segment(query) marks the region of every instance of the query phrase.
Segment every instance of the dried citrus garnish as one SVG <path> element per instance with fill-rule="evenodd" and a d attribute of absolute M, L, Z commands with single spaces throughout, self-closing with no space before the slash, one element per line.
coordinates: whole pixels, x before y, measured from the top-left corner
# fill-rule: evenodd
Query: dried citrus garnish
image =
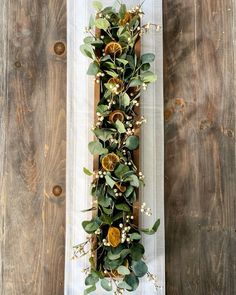
<path fill-rule="evenodd" d="M 106 55 L 119 56 L 122 54 L 122 46 L 117 42 L 111 41 L 113 42 L 109 42 L 106 46 L 105 49 L 105 53 Z"/>
<path fill-rule="evenodd" d="M 108 231 L 107 239 L 111 246 L 115 248 L 116 247 L 121 243 L 121 237 L 120 230 L 118 228 L 114 227 L 110 227 Z"/>
<path fill-rule="evenodd" d="M 102 166 L 104 170 L 109 171 L 114 171 L 114 170 L 116 166 L 119 161 L 119 157 L 114 153 L 110 153 L 108 154 L 102 158 Z"/>
<path fill-rule="evenodd" d="M 124 25 L 130 21 L 132 17 L 131 13 L 127 12 L 126 11 L 124 18 L 119 21 L 121 22 L 119 22 L 121 26 L 126 26 Z"/>
<path fill-rule="evenodd" d="M 116 183 L 115 182 L 115 186 L 120 190 L 120 192 L 124 193 L 126 191 L 126 187 L 121 185 L 122 184 Z"/>
<path fill-rule="evenodd" d="M 111 113 L 110 113 L 109 117 L 109 121 L 113 123 L 114 123 L 118 120 L 122 122 L 124 121 L 124 116 L 123 112 L 119 111 L 120 110 L 116 110 L 114 111 Z"/>
<path fill-rule="evenodd" d="M 115 93 L 113 94 L 118 94 L 124 90 L 124 85 L 123 81 L 118 78 L 112 78 L 108 80 L 108 85 L 109 83 L 111 92 Z"/>

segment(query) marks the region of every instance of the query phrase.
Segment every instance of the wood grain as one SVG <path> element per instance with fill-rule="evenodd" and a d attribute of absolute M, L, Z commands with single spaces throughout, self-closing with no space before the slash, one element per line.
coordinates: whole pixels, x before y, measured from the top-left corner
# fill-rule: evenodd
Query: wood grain
<path fill-rule="evenodd" d="M 221 294 L 228 295 L 235 294 L 236 286 L 236 266 L 235 253 L 236 249 L 235 214 L 236 171 L 235 164 L 235 89 L 235 41 L 234 22 L 235 14 L 232 0 L 207 0 L 203 1 L 183 0 L 165 0 L 164 5 L 164 70 L 165 92 L 165 192 L 166 236 L 166 268 L 167 294 L 175 295 L 196 294 Z"/>
<path fill-rule="evenodd" d="M 66 134 L 65 130 L 66 94 L 66 54 L 58 50 L 64 46 L 54 48 L 54 44 L 58 41 L 66 41 L 66 1 L 61 0 L 53 1 L 15 1 L 11 0 L 5 2 L 5 14 L 1 14 L 0 22 L 3 26 L 7 51 L 4 58 L 7 66 L 6 74 L 1 76 L 1 85 L 5 85 L 5 89 L 0 96 L 5 106 L 1 120 L 1 128 L 5 128 L 5 137 L 1 136 L 1 148 L 5 146 L 4 154 L 1 152 L 0 163 L 4 162 L 4 173 L 0 173 L 1 193 L 1 208 L 4 208 L 0 218 L 2 223 L 0 252 L 2 262 L 1 273 L 1 294 L 5 295 L 20 294 L 31 295 L 63 294 L 65 226 L 65 152 Z M 58 196 L 52 193 L 55 186 L 62 187 L 62 193 Z M 0 64 L 1 73 L 5 71 L 4 64 Z"/>

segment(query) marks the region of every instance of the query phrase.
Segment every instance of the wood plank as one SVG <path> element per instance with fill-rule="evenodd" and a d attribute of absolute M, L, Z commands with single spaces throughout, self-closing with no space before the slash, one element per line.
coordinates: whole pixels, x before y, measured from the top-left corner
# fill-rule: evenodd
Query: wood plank
<path fill-rule="evenodd" d="M 234 227 L 235 225 L 235 200 L 236 180 L 235 157 L 235 103 L 233 26 L 234 13 L 231 0 L 183 1 L 176 0 L 172 1 L 167 0 L 164 5 L 165 29 L 164 51 L 165 77 L 165 144 L 166 234 L 166 256 L 167 294 L 234 294 L 235 288 L 235 260 L 234 255 L 236 248 Z"/>
<path fill-rule="evenodd" d="M 6 129 L 6 113 L 7 105 L 6 96 L 7 92 L 6 85 L 6 72 L 7 50 L 7 1 L 2 1 L 1 5 L 2 9 L 0 15 L 0 143 L 1 141 L 0 148 L 0 286 L 3 286 L 3 267 L 4 251 L 5 235 L 4 231 L 5 231 L 4 225 L 5 219 L 5 206 L 4 193 L 3 195 L 4 190 L 3 185 L 4 187 L 4 181 L 3 181 L 5 165 L 5 151 Z M 2 290 L 0 288 L 0 294 L 2 294 Z"/>
<path fill-rule="evenodd" d="M 1 177 L 1 203 L 5 210 L 2 248 L 2 279 L 1 290 L 3 295 L 22 294 L 43 295 L 52 294 L 63 294 L 64 258 L 64 225 L 65 203 L 64 198 L 65 176 L 65 105 L 66 97 L 65 93 L 66 85 L 65 73 L 66 71 L 65 56 L 55 54 L 53 50 L 55 41 L 65 38 L 66 15 L 65 2 L 60 1 L 47 3 L 39 1 L 32 1 L 26 0 L 18 2 L 11 0 L 8 3 L 4 24 L 5 33 L 9 38 L 5 40 L 8 51 L 6 59 L 7 67 L 7 74 L 4 78 L 7 88 L 3 97 L 5 108 L 4 121 L 6 133 L 5 153 L 1 155 L 1 162 L 5 161 L 4 173 Z M 59 185 L 63 188 L 63 192 L 58 198 L 51 194 L 54 185 Z"/>

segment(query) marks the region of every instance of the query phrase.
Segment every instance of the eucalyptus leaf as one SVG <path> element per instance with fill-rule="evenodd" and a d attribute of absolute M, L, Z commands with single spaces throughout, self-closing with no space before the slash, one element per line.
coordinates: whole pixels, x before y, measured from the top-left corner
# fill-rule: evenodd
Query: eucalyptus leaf
<path fill-rule="evenodd" d="M 133 79 L 132 79 L 129 85 L 129 87 L 134 87 L 142 85 L 143 82 L 139 79 L 137 78 Z"/>
<path fill-rule="evenodd" d="M 133 193 L 134 189 L 132 186 L 128 186 L 128 187 L 125 192 L 124 194 L 127 199 L 132 193 Z"/>
<path fill-rule="evenodd" d="M 132 287 L 128 285 L 125 281 L 121 281 L 118 285 L 119 288 L 124 289 L 130 291 L 132 290 Z"/>
<path fill-rule="evenodd" d="M 90 170 L 85 167 L 83 167 L 83 171 L 86 175 L 90 176 L 94 175 L 93 174 Z"/>
<path fill-rule="evenodd" d="M 120 134 L 121 132 L 121 134 L 126 132 L 126 130 L 124 124 L 119 120 L 118 119 L 115 123 L 117 129 Z"/>
<path fill-rule="evenodd" d="M 140 260 L 143 256 L 145 252 L 143 245 L 139 243 L 134 243 L 131 247 L 130 249 L 131 253 L 131 255 L 132 259 L 136 261 Z"/>
<path fill-rule="evenodd" d="M 109 70 L 111 71 L 106 70 L 105 72 L 110 76 L 116 78 L 118 77 L 118 74 L 116 72 Z"/>
<path fill-rule="evenodd" d="M 93 1 L 93 3 L 92 3 L 94 8 L 98 11 L 102 10 L 103 6 L 101 2 L 99 1 Z"/>
<path fill-rule="evenodd" d="M 150 63 L 154 61 L 155 59 L 155 54 L 151 53 L 145 53 L 147 54 L 143 54 L 141 57 L 141 60 L 142 64 Z"/>
<path fill-rule="evenodd" d="M 95 57 L 93 47 L 89 44 L 82 44 L 80 47 L 81 54 L 82 52 L 85 56 L 93 59 Z"/>
<path fill-rule="evenodd" d="M 137 136 L 131 135 L 133 136 L 129 136 L 126 141 L 126 143 L 125 143 L 127 148 L 130 150 L 134 150 L 138 148 L 139 144 L 139 137 Z"/>
<path fill-rule="evenodd" d="M 129 62 L 127 60 L 119 58 L 116 58 L 116 60 L 125 65 L 127 65 Z"/>
<path fill-rule="evenodd" d="M 127 178 L 125 180 L 130 182 L 130 186 L 131 185 L 135 187 L 139 187 L 139 180 L 137 176 L 133 174 L 134 175 L 131 175 Z"/>
<path fill-rule="evenodd" d="M 100 219 L 102 223 L 110 225 L 112 224 L 112 218 L 109 216 L 105 214 L 104 214 L 100 216 Z"/>
<path fill-rule="evenodd" d="M 99 104 L 96 109 L 96 112 L 100 113 L 102 115 L 106 114 L 106 113 L 108 110 L 108 106 L 107 105 Z"/>
<path fill-rule="evenodd" d="M 129 285 L 131 289 L 128 291 L 134 291 L 138 288 L 139 284 L 139 280 L 134 274 L 130 274 L 126 276 L 125 275 L 124 281 Z"/>
<path fill-rule="evenodd" d="M 97 138 L 103 141 L 104 142 L 112 138 L 114 133 L 115 132 L 108 129 L 101 129 L 97 128 L 93 131 Z"/>
<path fill-rule="evenodd" d="M 141 77 L 143 81 L 143 82 L 148 83 L 152 83 L 156 81 L 157 79 L 157 75 L 150 71 L 148 71 L 143 73 L 142 73 Z"/>
<path fill-rule="evenodd" d="M 108 185 L 112 188 L 113 188 L 116 182 L 108 175 L 106 175 L 105 178 Z"/>
<path fill-rule="evenodd" d="M 160 219 L 158 219 L 151 228 L 141 229 L 142 232 L 148 235 L 152 235 L 156 233 L 160 225 Z"/>
<path fill-rule="evenodd" d="M 82 224 L 83 227 L 86 232 L 90 234 L 94 232 L 99 228 L 99 224 L 94 220 L 90 220 L 92 221 L 83 221 Z"/>
<path fill-rule="evenodd" d="M 91 63 L 87 71 L 87 75 L 96 75 L 98 73 L 100 68 L 99 67 L 98 63 L 94 61 L 94 62 Z"/>
<path fill-rule="evenodd" d="M 134 272 L 137 277 L 142 277 L 148 272 L 148 268 L 145 262 L 141 260 L 139 261 L 134 261 L 132 264 L 132 268 Z"/>
<path fill-rule="evenodd" d="M 96 27 L 105 31 L 110 27 L 110 25 L 109 21 L 103 18 L 99 18 L 95 20 L 95 25 Z"/>
<path fill-rule="evenodd" d="M 94 26 L 94 21 L 95 23 L 94 16 L 92 15 L 90 16 L 89 25 L 89 29 L 92 29 Z"/>
<path fill-rule="evenodd" d="M 96 210 L 96 207 L 92 207 L 88 209 L 81 210 L 82 213 L 83 211 L 83 213 L 92 211 Z"/>
<path fill-rule="evenodd" d="M 125 173 L 129 171 L 129 167 L 128 166 L 123 164 L 118 164 L 120 165 L 116 168 L 114 173 L 116 174 L 114 175 L 120 179 L 122 178 Z"/>
<path fill-rule="evenodd" d="M 94 37 L 90 36 L 86 36 L 88 37 L 85 37 L 83 41 L 84 41 L 85 44 L 90 44 L 94 41 Z"/>
<path fill-rule="evenodd" d="M 85 281 L 85 285 L 87 286 L 91 285 L 95 285 L 99 280 L 99 277 L 93 273 L 94 274 L 90 274 L 86 277 Z"/>
<path fill-rule="evenodd" d="M 109 151 L 105 148 L 103 148 L 102 144 L 98 141 L 93 141 L 91 142 L 90 142 L 88 146 L 89 150 L 92 155 L 101 155 L 109 153 L 107 152 Z"/>
<path fill-rule="evenodd" d="M 84 290 L 84 295 L 90 294 L 91 293 L 95 291 L 96 291 L 96 286 L 94 285 Z"/>
<path fill-rule="evenodd" d="M 135 232 L 135 233 L 130 234 L 130 237 L 131 241 L 136 240 L 140 240 L 141 239 L 141 235 L 139 233 Z"/>
<path fill-rule="evenodd" d="M 119 15 L 122 20 L 125 16 L 126 12 L 126 5 L 125 4 L 121 4 L 120 6 Z"/>
<path fill-rule="evenodd" d="M 121 204 L 117 204 L 115 205 L 116 209 L 126 212 L 130 212 L 131 210 L 128 204 L 124 203 L 119 203 Z"/>
<path fill-rule="evenodd" d="M 102 288 L 107 291 L 112 291 L 112 285 L 110 281 L 105 278 L 103 279 L 102 279 L 100 283 L 101 283 Z"/>
<path fill-rule="evenodd" d="M 130 274 L 130 270 L 126 267 L 122 265 L 120 266 L 119 266 L 117 270 L 119 274 L 126 276 L 124 275 L 129 275 Z"/>
<path fill-rule="evenodd" d="M 123 96 L 122 94 L 121 101 L 121 103 L 125 108 L 129 106 L 130 104 L 130 98 L 128 94 L 126 93 L 125 92 Z"/>

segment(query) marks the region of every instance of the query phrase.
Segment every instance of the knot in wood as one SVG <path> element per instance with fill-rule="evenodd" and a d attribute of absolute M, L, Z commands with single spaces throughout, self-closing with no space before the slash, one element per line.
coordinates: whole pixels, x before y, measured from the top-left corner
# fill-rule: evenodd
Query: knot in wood
<path fill-rule="evenodd" d="M 64 54 L 66 49 L 65 44 L 61 41 L 59 41 L 55 43 L 54 46 L 54 51 L 56 55 L 60 55 L 59 56 Z"/>

